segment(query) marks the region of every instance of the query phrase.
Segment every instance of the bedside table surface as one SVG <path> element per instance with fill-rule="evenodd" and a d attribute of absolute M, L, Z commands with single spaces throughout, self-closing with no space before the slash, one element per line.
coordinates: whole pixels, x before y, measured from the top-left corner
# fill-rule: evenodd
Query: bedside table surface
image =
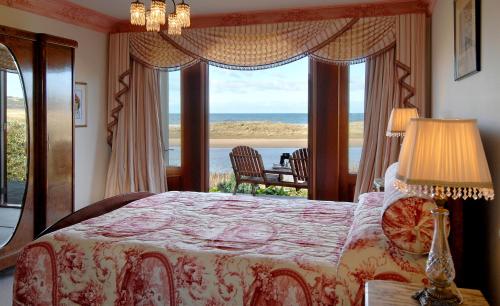
<path fill-rule="evenodd" d="M 365 292 L 365 306 L 409 306 L 413 305 L 418 306 L 419 303 L 411 297 L 414 293 L 423 288 L 422 285 L 388 281 L 374 280 L 376 281 L 370 281 L 366 283 Z M 459 289 L 463 297 L 464 301 L 463 306 L 487 306 L 489 305 L 480 291 L 471 289 Z"/>

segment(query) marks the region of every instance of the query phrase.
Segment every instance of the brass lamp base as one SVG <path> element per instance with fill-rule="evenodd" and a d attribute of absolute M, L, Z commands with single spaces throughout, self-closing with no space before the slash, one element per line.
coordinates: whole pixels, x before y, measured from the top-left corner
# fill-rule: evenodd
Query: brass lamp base
<path fill-rule="evenodd" d="M 460 297 L 456 295 L 448 288 L 444 289 L 440 288 L 425 288 L 415 293 L 412 297 L 417 300 L 418 300 L 421 306 L 458 306 L 461 302 Z"/>

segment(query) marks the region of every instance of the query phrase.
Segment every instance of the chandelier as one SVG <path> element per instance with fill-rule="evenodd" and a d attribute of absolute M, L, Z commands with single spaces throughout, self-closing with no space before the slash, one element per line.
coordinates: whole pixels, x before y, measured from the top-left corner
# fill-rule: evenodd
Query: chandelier
<path fill-rule="evenodd" d="M 132 25 L 145 26 L 147 31 L 160 31 L 161 24 L 162 25 L 168 24 L 167 33 L 171 35 L 181 35 L 182 29 L 190 26 L 190 6 L 183 1 L 177 4 L 176 5 L 175 0 L 171 0 L 174 6 L 174 12 L 167 14 L 167 4 L 165 0 L 151 0 L 150 8 L 147 11 L 145 4 L 139 0 L 131 2 L 130 9 L 130 21 Z"/>

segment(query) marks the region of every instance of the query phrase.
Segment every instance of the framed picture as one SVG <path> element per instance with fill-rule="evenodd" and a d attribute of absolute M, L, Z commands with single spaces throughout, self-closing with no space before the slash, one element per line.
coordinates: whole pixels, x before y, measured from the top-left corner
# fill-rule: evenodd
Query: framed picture
<path fill-rule="evenodd" d="M 455 43 L 455 81 L 459 80 L 480 71 L 480 0 L 454 0 L 454 21 Z"/>
<path fill-rule="evenodd" d="M 87 127 L 87 83 L 80 82 L 76 82 L 75 85 L 74 109 L 74 117 L 75 127 Z"/>

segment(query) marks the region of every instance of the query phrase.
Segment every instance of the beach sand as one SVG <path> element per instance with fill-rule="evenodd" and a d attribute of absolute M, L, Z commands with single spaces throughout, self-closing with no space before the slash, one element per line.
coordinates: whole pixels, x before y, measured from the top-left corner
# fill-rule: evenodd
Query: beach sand
<path fill-rule="evenodd" d="M 241 145 L 245 145 L 257 148 L 296 148 L 307 147 L 308 128 L 306 124 L 293 124 L 270 122 L 261 121 L 263 122 L 228 121 L 215 123 L 210 124 L 210 147 L 215 148 L 230 148 Z M 352 122 L 350 125 L 350 134 L 349 145 L 358 147 L 362 145 L 363 122 Z M 180 125 L 171 125 L 169 133 L 171 146 L 179 146 Z"/>

